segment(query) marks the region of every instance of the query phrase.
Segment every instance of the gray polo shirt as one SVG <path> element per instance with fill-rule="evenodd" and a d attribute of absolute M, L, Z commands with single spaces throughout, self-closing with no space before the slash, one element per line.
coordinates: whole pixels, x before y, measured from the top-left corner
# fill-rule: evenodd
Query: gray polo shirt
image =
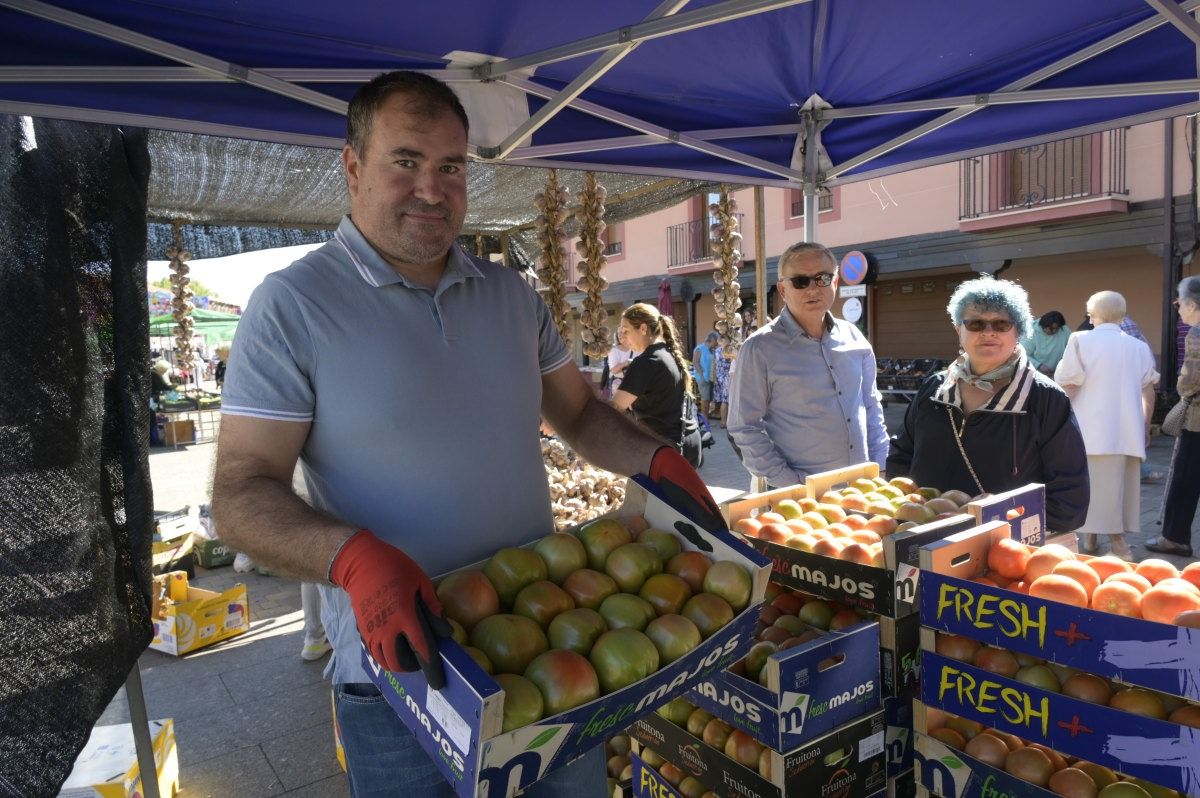
<path fill-rule="evenodd" d="M 221 409 L 225 414 L 312 423 L 299 459 L 312 504 L 403 549 L 432 576 L 491 555 L 492 551 L 554 530 L 539 440 L 541 376 L 566 365 L 571 359 L 541 299 L 516 271 L 468 256 L 455 246 L 436 291 L 418 286 L 400 276 L 373 250 L 347 216 L 329 243 L 269 277 L 255 291 L 241 320 L 229 357 Z M 335 651 L 334 682 L 367 682 L 359 663 L 359 638 L 346 593 L 337 588 L 323 589 L 323 621 Z"/>

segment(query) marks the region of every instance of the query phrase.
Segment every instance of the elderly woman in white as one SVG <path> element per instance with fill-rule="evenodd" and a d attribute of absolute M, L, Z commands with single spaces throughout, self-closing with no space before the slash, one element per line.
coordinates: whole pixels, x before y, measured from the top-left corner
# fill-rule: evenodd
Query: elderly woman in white
<path fill-rule="evenodd" d="M 1055 379 L 1070 396 L 1086 447 L 1091 489 L 1091 496 L 1086 521 L 1079 531 L 1081 552 L 1098 553 L 1098 535 L 1108 537 L 1112 554 L 1128 560 L 1131 553 L 1123 532 L 1140 529 L 1140 464 L 1144 454 L 1158 376 L 1151 351 L 1145 343 L 1122 332 L 1119 325 L 1127 310 L 1124 296 L 1108 290 L 1090 297 L 1086 305 L 1095 329 L 1072 334 L 1062 358 L 1055 371 Z"/>

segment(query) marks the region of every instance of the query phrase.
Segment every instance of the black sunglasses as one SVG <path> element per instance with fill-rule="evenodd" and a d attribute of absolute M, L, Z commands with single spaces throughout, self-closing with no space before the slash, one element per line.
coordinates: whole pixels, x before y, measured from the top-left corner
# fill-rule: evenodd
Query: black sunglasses
<path fill-rule="evenodd" d="M 1013 321 L 1006 319 L 985 320 L 983 319 L 969 319 L 962 322 L 963 326 L 969 331 L 975 333 L 981 332 L 985 330 L 991 330 L 998 333 L 1004 333 L 1009 331 L 1015 326 Z"/>
<path fill-rule="evenodd" d="M 832 284 L 835 277 L 835 273 L 822 272 L 812 276 L 804 275 L 796 275 L 789 278 L 782 278 L 782 281 L 790 283 L 793 288 L 800 290 L 807 289 L 811 282 L 815 282 L 820 287 L 828 287 Z"/>

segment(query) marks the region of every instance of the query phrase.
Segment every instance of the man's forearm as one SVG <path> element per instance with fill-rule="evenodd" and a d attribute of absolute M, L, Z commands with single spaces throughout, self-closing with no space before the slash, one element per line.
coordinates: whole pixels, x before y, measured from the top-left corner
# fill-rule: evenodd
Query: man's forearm
<path fill-rule="evenodd" d="M 220 538 L 235 548 L 283 575 L 306 581 L 324 583 L 328 581 L 330 563 L 342 545 L 358 529 L 306 504 L 288 487 L 269 477 L 251 476 L 246 478 L 228 477 L 214 482 L 212 501 L 213 517 Z"/>
<path fill-rule="evenodd" d="M 668 443 L 646 431 L 616 409 L 598 399 L 592 398 L 569 429 L 556 430 L 575 452 L 593 465 L 624 476 L 648 472 L 651 458 L 657 450 Z"/>

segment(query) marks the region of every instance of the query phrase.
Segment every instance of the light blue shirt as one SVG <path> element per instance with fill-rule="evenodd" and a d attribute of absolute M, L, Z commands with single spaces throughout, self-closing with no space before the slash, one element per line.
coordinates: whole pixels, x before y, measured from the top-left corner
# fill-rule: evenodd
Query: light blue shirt
<path fill-rule="evenodd" d="M 374 251 L 347 216 L 332 241 L 266 279 L 254 292 L 242 318 L 229 356 L 222 413 L 312 423 L 299 460 L 312 505 L 352 525 L 364 527 L 407 552 L 431 577 L 484 558 L 499 548 L 531 540 L 554 529 L 539 436 L 542 377 L 571 360 L 542 300 L 515 270 L 472 258 L 454 246 L 440 282 L 434 291 L 403 279 Z M 338 588 L 322 587 L 323 621 L 334 650 L 334 682 L 366 682 L 360 665 L 359 636 L 347 595 Z"/>
<path fill-rule="evenodd" d="M 809 337 L 786 309 L 747 339 L 739 353 L 731 387 L 729 432 L 740 449 L 745 466 L 754 474 L 765 477 L 772 486 L 781 487 L 802 482 L 809 475 L 871 460 L 885 468 L 889 442 L 876 383 L 876 362 L 871 346 L 855 325 L 827 314 L 827 330 L 820 340 Z"/>
<path fill-rule="evenodd" d="M 1022 341 L 1029 361 L 1036 368 L 1043 367 L 1052 371 L 1058 364 L 1062 357 L 1071 333 L 1069 329 L 1062 327 L 1055 335 L 1049 335 L 1039 326 L 1035 324 L 1032 336 Z"/>
<path fill-rule="evenodd" d="M 707 344 L 702 342 L 695 348 L 694 352 L 698 352 L 700 357 L 700 368 L 703 373 L 696 373 L 696 369 L 693 366 L 693 377 L 699 382 L 711 382 L 713 378 L 713 364 L 714 350 L 710 349 Z"/>

